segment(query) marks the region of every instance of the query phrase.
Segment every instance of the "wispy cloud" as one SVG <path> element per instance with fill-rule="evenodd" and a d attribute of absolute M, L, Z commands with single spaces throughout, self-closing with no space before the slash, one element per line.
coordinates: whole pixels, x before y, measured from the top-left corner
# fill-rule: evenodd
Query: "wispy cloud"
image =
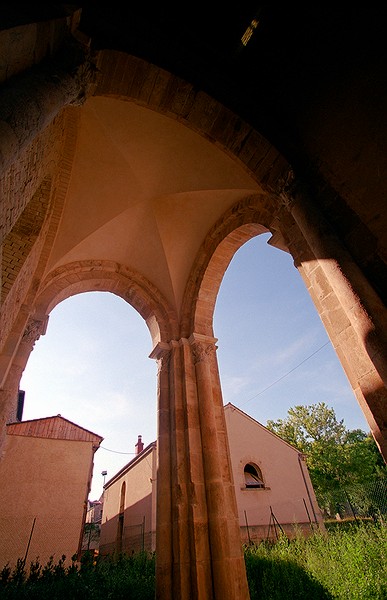
<path fill-rule="evenodd" d="M 319 348 L 317 332 L 311 331 L 298 338 L 288 341 L 284 340 L 283 346 L 276 345 L 274 348 L 269 348 L 269 342 L 261 352 L 255 354 L 254 358 L 250 362 L 250 369 L 251 373 L 255 378 L 257 373 L 262 374 L 268 373 L 272 379 L 274 375 L 280 376 L 296 366 L 301 362 L 306 359 Z"/>
<path fill-rule="evenodd" d="M 241 394 L 251 383 L 251 377 L 232 377 L 226 376 L 221 380 L 222 388 L 223 398 L 225 402 L 231 401 L 232 398 Z"/>

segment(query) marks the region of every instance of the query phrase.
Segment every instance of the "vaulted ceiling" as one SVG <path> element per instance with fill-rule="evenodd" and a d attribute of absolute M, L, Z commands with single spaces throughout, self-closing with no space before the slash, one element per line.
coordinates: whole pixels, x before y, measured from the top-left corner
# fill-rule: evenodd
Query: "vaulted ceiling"
<path fill-rule="evenodd" d="M 387 297 L 386 248 L 385 234 L 387 223 L 385 207 L 387 162 L 387 51 L 383 5 L 368 6 L 352 3 L 282 3 L 277 1 L 214 5 L 198 2 L 182 5 L 167 3 L 124 3 L 113 0 L 108 3 L 85 1 L 74 4 L 82 10 L 79 29 L 90 38 L 92 50 L 117 49 L 143 59 L 189 82 L 234 112 L 262 134 L 287 160 L 298 177 L 309 186 L 310 198 L 317 203 L 381 297 Z M 20 3 L 16 1 L 0 8 L 2 26 L 11 26 L 70 13 L 69 5 L 58 3 Z"/>
<path fill-rule="evenodd" d="M 307 159 L 298 143 L 300 138 L 299 129 L 303 129 L 311 117 L 311 107 L 325 104 L 328 110 L 328 95 L 337 90 L 337 97 L 341 95 L 342 87 L 355 79 L 359 85 L 356 91 L 359 102 L 364 102 L 366 96 L 377 102 L 378 86 L 384 84 L 383 69 L 386 56 L 385 38 L 382 14 L 378 9 L 368 10 L 359 4 L 314 2 L 310 3 L 251 2 L 210 7 L 208 3 L 192 3 L 186 6 L 164 3 L 152 4 L 111 2 L 107 5 L 91 2 L 82 2 L 81 30 L 90 35 L 95 48 L 113 48 L 126 51 L 149 61 L 191 82 L 237 113 L 266 136 L 284 155 L 292 153 L 293 163 L 304 164 Z M 369 66 L 371 62 L 374 68 L 378 62 L 381 68 L 379 81 L 374 77 L 370 80 Z M 240 41 L 250 26 L 252 35 L 245 45 Z"/>

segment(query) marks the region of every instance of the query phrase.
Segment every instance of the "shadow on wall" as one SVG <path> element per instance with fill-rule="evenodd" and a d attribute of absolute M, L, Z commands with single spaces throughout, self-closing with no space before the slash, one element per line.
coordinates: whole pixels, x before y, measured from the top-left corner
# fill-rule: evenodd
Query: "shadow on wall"
<path fill-rule="evenodd" d="M 152 495 L 148 494 L 140 500 L 132 503 L 128 500 L 129 504 L 121 514 L 111 509 L 117 497 L 112 494 L 113 504 L 108 496 L 104 501 L 103 515 L 109 515 L 107 517 L 103 516 L 102 520 L 99 550 L 101 556 L 113 555 L 117 551 L 129 554 L 142 551 L 153 552 L 152 544 L 155 531 L 152 531 Z M 123 481 L 117 480 L 117 486 L 121 487 Z M 126 487 L 130 490 L 130 484 Z"/>

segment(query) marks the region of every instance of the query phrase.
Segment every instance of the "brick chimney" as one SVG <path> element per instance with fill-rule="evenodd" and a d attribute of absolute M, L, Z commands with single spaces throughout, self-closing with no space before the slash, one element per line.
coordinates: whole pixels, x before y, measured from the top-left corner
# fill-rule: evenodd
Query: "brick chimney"
<path fill-rule="evenodd" d="M 138 440 L 135 446 L 136 454 L 138 454 L 143 450 L 144 446 L 144 445 L 142 441 L 142 437 L 140 434 L 138 437 Z"/>

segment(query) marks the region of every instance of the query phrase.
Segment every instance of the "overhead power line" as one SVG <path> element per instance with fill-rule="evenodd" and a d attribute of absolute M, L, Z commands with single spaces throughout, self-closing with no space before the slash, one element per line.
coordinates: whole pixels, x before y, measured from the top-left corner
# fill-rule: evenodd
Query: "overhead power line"
<path fill-rule="evenodd" d="M 285 378 L 301 366 L 307 361 L 319 352 L 331 342 L 328 341 L 320 347 L 294 367 L 286 373 L 273 382 L 241 405 L 246 404 L 257 397 L 265 392 L 279 382 Z M 110 452 L 126 455 L 134 455 L 137 453 L 129 452 L 121 452 L 113 450 L 100 446 L 100 448 Z"/>
<path fill-rule="evenodd" d="M 330 343 L 330 341 L 328 341 L 298 364 L 289 371 L 279 378 L 273 382 L 268 386 L 259 392 L 244 403 L 242 404 L 245 404 L 256 398 L 265 392 L 279 382 L 285 378 L 297 369 L 307 361 L 315 355 Z"/>
<path fill-rule="evenodd" d="M 102 446 L 99 446 L 100 449 L 103 449 L 107 451 L 119 454 L 131 455 L 135 455 L 137 453 L 133 452 L 122 452 L 109 449 Z"/>

